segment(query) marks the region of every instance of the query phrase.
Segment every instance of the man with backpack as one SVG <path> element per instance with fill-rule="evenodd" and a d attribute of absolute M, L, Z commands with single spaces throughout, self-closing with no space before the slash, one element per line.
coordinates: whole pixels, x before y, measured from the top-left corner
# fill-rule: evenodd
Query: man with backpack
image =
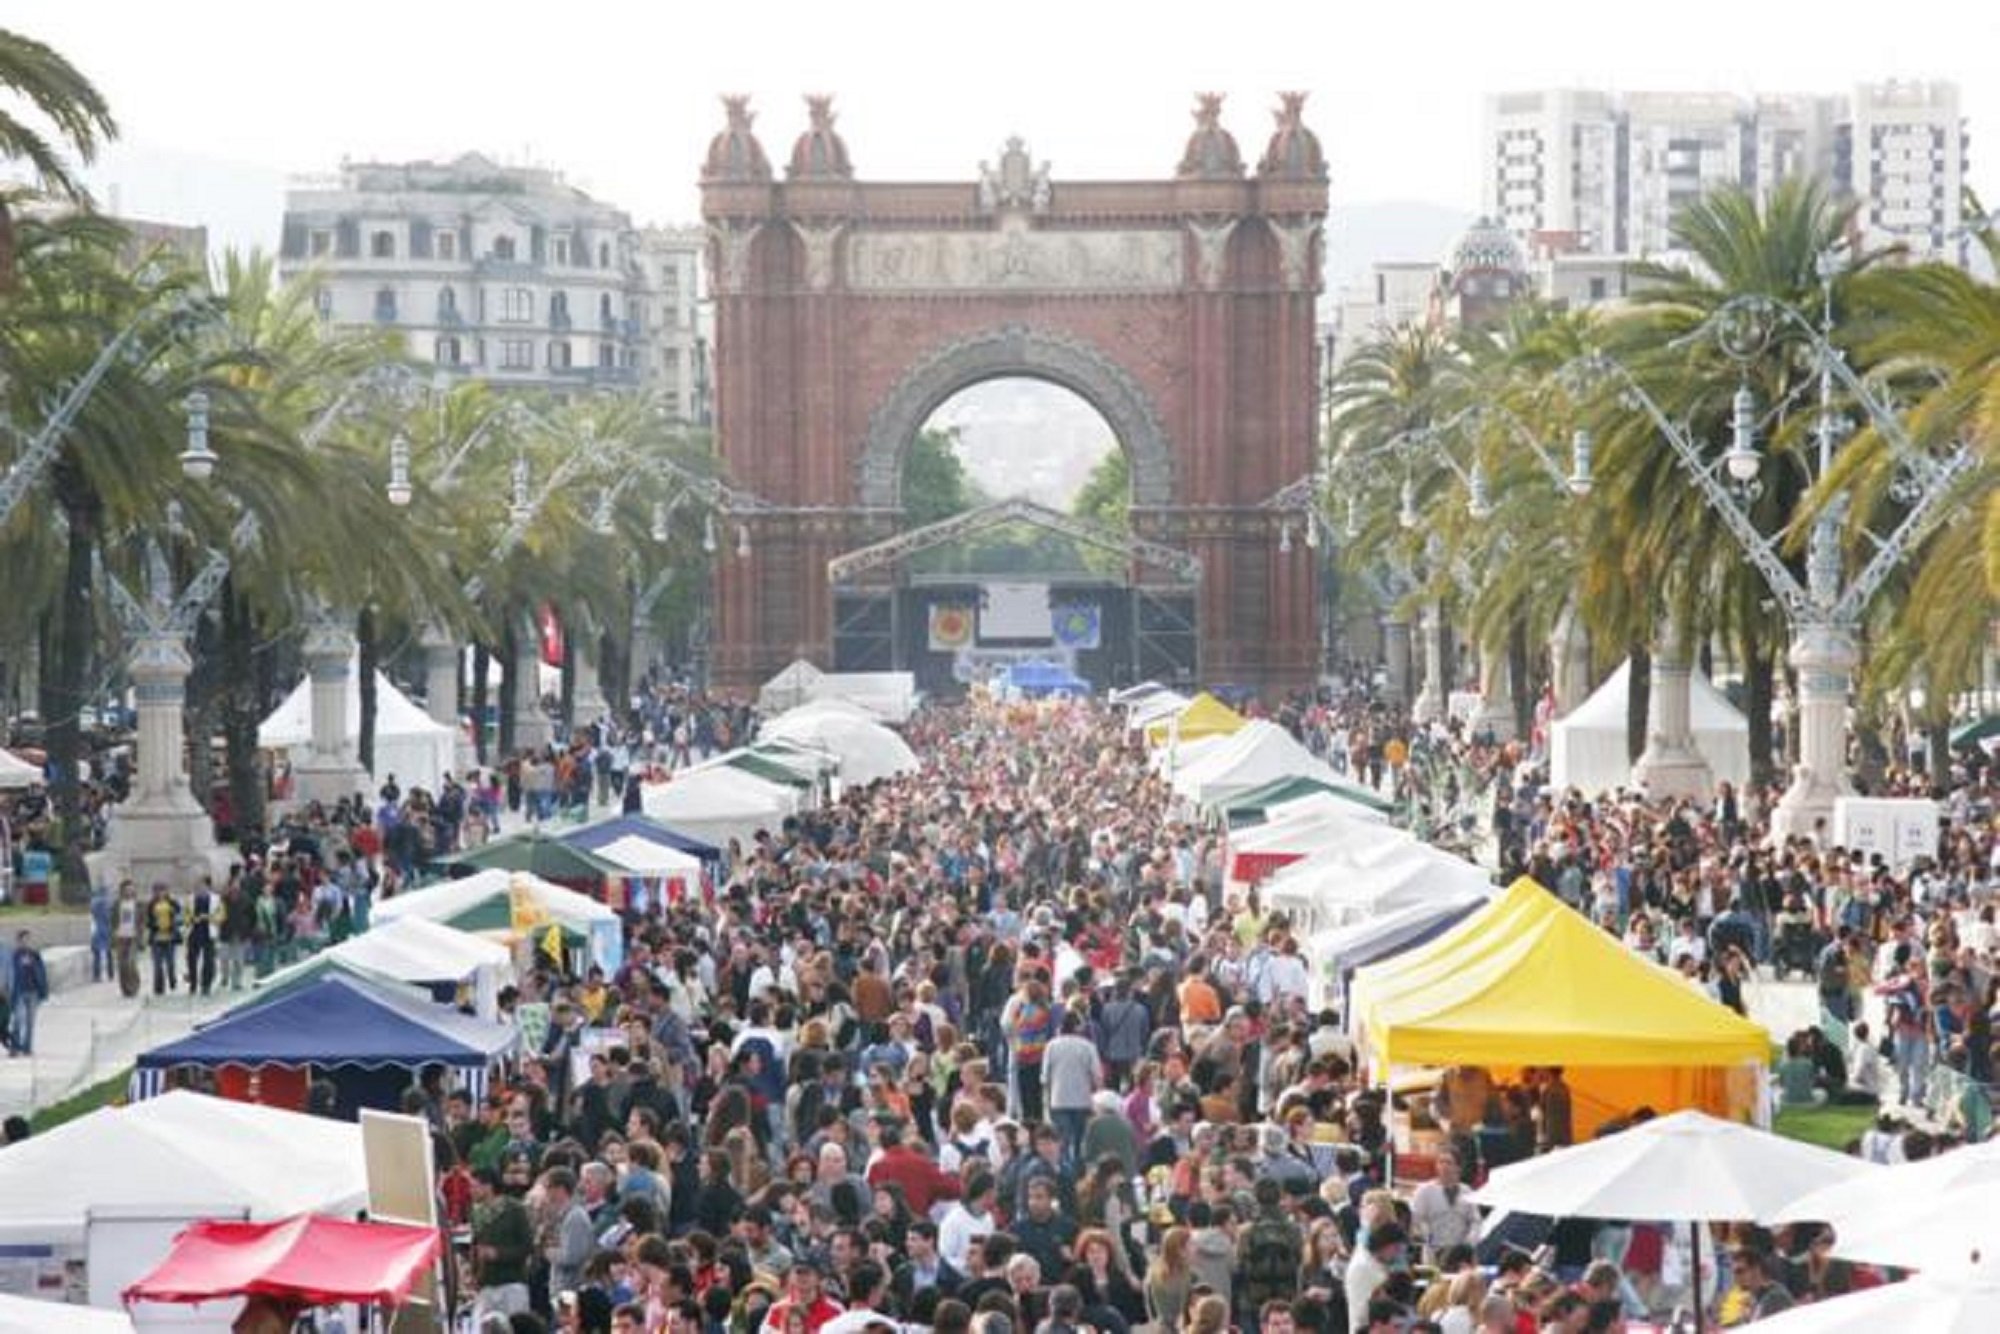
<path fill-rule="evenodd" d="M 1238 1236 L 1233 1290 L 1241 1325 L 1247 1334 L 1256 1329 L 1257 1315 L 1267 1300 L 1296 1297 L 1304 1255 L 1304 1239 L 1298 1225 L 1283 1211 L 1283 1188 L 1275 1178 L 1263 1177 L 1254 1184 L 1255 1216 Z"/>

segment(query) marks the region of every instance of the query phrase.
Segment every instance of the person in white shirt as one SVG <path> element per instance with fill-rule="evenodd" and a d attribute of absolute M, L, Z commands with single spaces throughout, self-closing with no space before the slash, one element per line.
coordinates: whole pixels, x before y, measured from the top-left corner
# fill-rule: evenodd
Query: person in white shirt
<path fill-rule="evenodd" d="M 988 1173 L 976 1172 L 966 1187 L 965 1197 L 951 1206 L 939 1223 L 938 1250 L 947 1263 L 960 1273 L 968 1273 L 967 1256 L 972 1246 L 996 1231 L 993 1213 L 995 1179 Z"/>
<path fill-rule="evenodd" d="M 1427 1259 L 1434 1264 L 1446 1252 L 1457 1246 L 1477 1244 L 1482 1215 L 1463 1184 L 1460 1165 L 1455 1154 L 1446 1151 L 1436 1157 L 1436 1177 L 1418 1187 L 1411 1200 L 1411 1220 L 1413 1236 L 1423 1245 Z"/>

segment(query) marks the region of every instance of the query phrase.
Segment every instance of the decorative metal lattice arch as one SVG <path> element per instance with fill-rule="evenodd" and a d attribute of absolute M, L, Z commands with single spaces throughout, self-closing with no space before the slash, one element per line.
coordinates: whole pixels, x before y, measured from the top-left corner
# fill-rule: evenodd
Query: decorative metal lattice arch
<path fill-rule="evenodd" d="M 1198 581 L 1202 572 L 1200 558 L 1176 548 L 1124 534 L 1054 510 L 1018 496 L 964 512 L 831 559 L 826 567 L 829 580 L 836 584 L 845 583 L 866 572 L 899 563 L 927 550 L 961 541 L 1003 525 L 1017 522 L 1052 532 L 1170 574 L 1190 584 Z"/>
<path fill-rule="evenodd" d="M 1143 507 L 1165 506 L 1174 500 L 1173 453 L 1157 412 L 1139 385 L 1118 365 L 1084 342 L 1028 326 L 1009 325 L 949 342 L 908 371 L 872 416 L 858 469 L 861 504 L 872 509 L 901 509 L 901 475 L 905 453 L 930 415 L 953 394 L 982 381 L 1011 376 L 1041 379 L 1068 389 L 1085 399 L 1104 417 L 1130 461 L 1133 504 Z"/>

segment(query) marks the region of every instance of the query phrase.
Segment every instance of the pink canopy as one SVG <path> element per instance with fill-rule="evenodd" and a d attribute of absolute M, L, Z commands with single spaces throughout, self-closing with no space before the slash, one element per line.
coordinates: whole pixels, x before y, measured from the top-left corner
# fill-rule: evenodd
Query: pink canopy
<path fill-rule="evenodd" d="M 199 1221 L 178 1235 L 169 1254 L 151 1271 L 125 1290 L 124 1301 L 197 1302 L 236 1296 L 261 1295 L 309 1306 L 350 1302 L 387 1306 L 401 1301 L 439 1256 L 440 1240 L 436 1229 L 393 1224 L 345 1221 L 313 1214 L 271 1222 Z"/>

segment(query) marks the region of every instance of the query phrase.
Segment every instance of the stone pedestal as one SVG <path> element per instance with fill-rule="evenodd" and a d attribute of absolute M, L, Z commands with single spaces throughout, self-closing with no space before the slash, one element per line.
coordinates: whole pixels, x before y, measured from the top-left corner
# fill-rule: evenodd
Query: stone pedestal
<path fill-rule="evenodd" d="M 610 706 L 602 691 L 597 668 L 591 654 L 579 647 L 571 656 L 571 665 L 576 677 L 572 696 L 572 712 L 571 725 L 573 729 L 583 729 L 605 717 L 610 711 Z"/>
<path fill-rule="evenodd" d="M 431 625 L 424 629 L 420 642 L 425 654 L 426 680 L 426 707 L 428 715 L 433 721 L 452 729 L 454 738 L 453 768 L 460 773 L 476 765 L 476 754 L 462 716 L 460 698 L 462 646 L 443 626 Z"/>
<path fill-rule="evenodd" d="M 1780 839 L 1813 834 L 1820 821 L 1831 822 L 1835 800 L 1852 792 L 1846 772 L 1847 711 L 1851 674 L 1859 659 L 1852 631 L 1825 624 L 1797 626 L 1788 660 L 1796 671 L 1799 696 L 1797 726 L 1799 759 L 1790 784 L 1772 813 L 1772 837 Z"/>
<path fill-rule="evenodd" d="M 519 637 L 515 668 L 515 697 L 511 702 L 515 746 L 522 750 L 537 750 L 550 745 L 553 739 L 553 728 L 549 715 L 542 709 L 539 677 L 540 659 L 539 638 L 532 626 Z"/>
<path fill-rule="evenodd" d="M 1669 644 L 1663 639 L 1663 646 L 1655 652 L 1648 705 L 1648 727 L 1646 748 L 1633 768 L 1633 782 L 1651 799 L 1704 798 L 1711 794 L 1714 783 L 1712 770 L 1695 746 L 1691 727 L 1690 662 L 1677 643 Z"/>
<path fill-rule="evenodd" d="M 1549 643 L 1555 716 L 1559 718 L 1565 716 L 1586 701 L 1592 689 L 1589 640 L 1574 612 L 1567 608 L 1559 618 Z"/>
<path fill-rule="evenodd" d="M 1490 735 L 1497 743 L 1514 740 L 1517 734 L 1516 705 L 1509 663 L 1506 654 L 1481 654 L 1480 673 L 1481 705 L 1473 725 L 1475 735 Z"/>
<path fill-rule="evenodd" d="M 327 617 L 315 621 L 306 633 L 302 651 L 310 679 L 311 752 L 293 763 L 294 797 L 300 804 L 315 801 L 330 805 L 344 796 L 370 793 L 372 779 L 359 764 L 348 740 L 348 694 L 356 647 L 354 636 L 344 625 Z"/>
<path fill-rule="evenodd" d="M 130 799 L 112 809 L 105 848 L 86 857 L 93 882 L 113 884 L 128 876 L 144 891 L 159 880 L 179 891 L 190 889 L 206 874 L 219 888 L 226 877 L 234 853 L 216 843 L 209 813 L 190 789 L 184 766 L 184 731 L 185 683 L 193 664 L 179 635 L 159 631 L 142 637 L 130 667 L 138 714 L 137 769 Z"/>
<path fill-rule="evenodd" d="M 1411 657 L 1411 630 L 1406 620 L 1394 619 L 1384 622 L 1382 627 L 1385 670 L 1385 692 L 1387 703 L 1402 704 L 1410 699 L 1412 666 Z"/>
<path fill-rule="evenodd" d="M 1420 625 L 1423 659 L 1423 685 L 1411 708 L 1413 720 L 1420 723 L 1435 722 L 1445 717 L 1449 706 L 1449 686 L 1444 677 L 1444 624 L 1441 606 L 1430 602 L 1422 610 Z"/>

